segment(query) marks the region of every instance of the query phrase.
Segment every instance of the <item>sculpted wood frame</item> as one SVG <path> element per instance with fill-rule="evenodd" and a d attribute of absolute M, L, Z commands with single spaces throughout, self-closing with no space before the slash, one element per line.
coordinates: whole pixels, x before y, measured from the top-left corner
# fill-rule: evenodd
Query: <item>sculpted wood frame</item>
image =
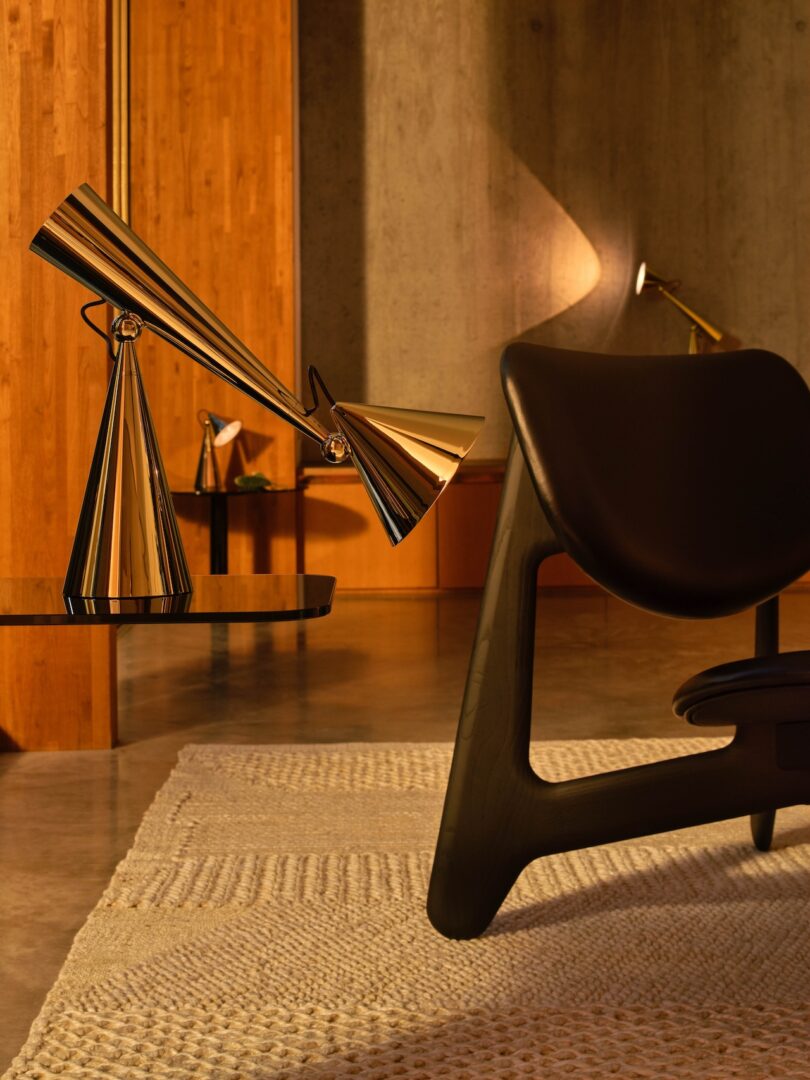
<path fill-rule="evenodd" d="M 739 581 L 724 595 L 725 581 L 687 600 L 685 577 L 693 568 L 670 563 L 669 596 L 644 605 L 657 611 L 709 616 L 743 609 L 757 602 L 755 658 L 710 670 L 688 682 L 676 696 L 676 711 L 697 723 L 737 723 L 734 739 L 723 749 L 553 784 L 535 774 L 529 764 L 537 576 L 540 561 L 565 548 L 595 577 L 594 546 L 604 540 L 604 522 L 589 546 L 591 503 L 567 498 L 560 485 L 571 467 L 536 439 L 536 405 L 527 389 L 536 381 L 538 397 L 552 411 L 561 404 L 553 383 L 582 377 L 572 353 L 518 345 L 504 358 L 507 392 L 523 446 L 512 445 L 489 569 L 470 666 L 429 891 L 428 914 L 434 926 L 448 937 L 469 938 L 483 933 L 525 865 L 544 855 L 750 814 L 755 845 L 764 850 L 770 845 L 775 808 L 810 802 L 810 652 L 778 655 L 778 590 L 802 573 L 810 556 L 810 497 L 802 480 L 810 466 L 810 391 L 785 361 L 766 353 L 732 353 L 719 370 L 699 371 L 702 358 L 680 357 L 670 370 L 650 368 L 652 379 L 694 380 L 687 393 L 723 399 L 722 377 L 728 381 L 727 416 L 720 415 L 708 438 L 720 460 L 705 459 L 706 508 L 719 499 L 712 472 L 726 473 L 725 452 L 738 457 L 740 497 L 724 500 L 743 515 L 763 513 L 764 526 L 736 559 L 751 559 Z M 612 418 L 585 428 L 575 406 L 561 418 L 547 415 L 543 427 L 572 451 L 565 425 L 594 450 L 611 426 L 629 440 L 620 412 L 635 405 L 618 401 L 629 385 L 615 371 L 617 387 L 602 403 Z M 632 577 L 632 561 L 618 569 L 603 551 L 601 582 L 639 603 L 640 577 Z M 773 454 L 761 455 L 749 436 L 744 397 L 756 412 L 758 395 L 769 404 L 759 431 Z M 719 555 L 729 540 L 720 522 L 714 530 L 707 510 L 706 543 L 717 540 Z M 637 556 L 644 543 L 643 511 L 627 545 Z M 698 485 L 694 471 L 673 457 L 670 471 Z M 688 491 L 672 489 L 671 497 L 681 508 Z M 795 483 L 793 505 L 779 504 Z M 554 371 L 532 371 L 546 358 Z M 773 470 L 786 470 L 785 490 Z M 634 484 L 633 478 L 617 475 L 616 484 Z M 614 358 L 598 357 L 609 371 Z M 657 358 L 631 358 L 652 366 Z M 706 377 L 720 380 L 712 391 Z M 666 398 L 671 387 L 655 387 Z M 659 478 L 666 485 L 666 462 Z"/>

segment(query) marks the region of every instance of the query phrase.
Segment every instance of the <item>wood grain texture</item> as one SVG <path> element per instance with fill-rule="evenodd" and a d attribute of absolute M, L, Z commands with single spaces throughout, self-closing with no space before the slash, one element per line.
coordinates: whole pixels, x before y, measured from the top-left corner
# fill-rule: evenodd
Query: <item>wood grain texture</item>
<path fill-rule="evenodd" d="M 131 225 L 286 385 L 295 387 L 294 10 L 292 0 L 246 5 L 234 0 L 212 0 L 201 6 L 178 0 L 140 0 L 131 9 Z M 283 486 L 295 483 L 296 437 L 291 427 L 151 334 L 139 343 L 139 358 L 169 481 L 174 489 L 188 488 L 194 480 L 202 433 L 195 414 L 202 408 L 243 420 L 244 429 L 235 441 L 217 452 L 221 474 L 227 484 L 239 473 L 259 470 Z M 266 507 L 251 499 L 231 537 L 232 567 L 287 566 L 295 556 L 295 536 L 288 528 L 267 535 Z M 193 569 L 207 559 L 207 538 L 200 529 L 200 512 L 182 505 L 178 517 Z"/>
<path fill-rule="evenodd" d="M 4 139 L 0 148 L 0 425 L 0 573 L 11 576 L 61 575 L 66 567 L 102 408 L 108 373 L 104 347 L 80 322 L 79 307 L 89 298 L 87 292 L 28 251 L 29 242 L 44 219 L 72 188 L 86 179 L 103 194 L 108 190 L 106 99 L 106 19 L 104 7 L 93 0 L 29 0 L 4 3 L 0 17 L 0 100 L 3 104 Z M 0 633 L 0 681 L 5 694 L 0 709 L 0 743 L 7 748 L 84 748 L 109 746 L 114 732 L 114 644 L 111 630 L 7 630 Z"/>

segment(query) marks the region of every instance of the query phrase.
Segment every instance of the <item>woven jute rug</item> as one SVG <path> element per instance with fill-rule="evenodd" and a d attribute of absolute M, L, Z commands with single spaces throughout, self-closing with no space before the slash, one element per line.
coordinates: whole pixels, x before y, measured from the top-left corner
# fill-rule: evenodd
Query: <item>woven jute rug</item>
<path fill-rule="evenodd" d="M 451 751 L 448 745 L 189 746 L 142 822 L 136 842 L 75 942 L 67 962 L 8 1077 L 164 1077 L 176 1080 L 387 1078 L 719 1078 L 810 1077 L 810 812 L 802 808 L 780 814 L 778 848 L 765 855 L 752 850 L 744 820 L 539 860 L 526 871 L 485 937 L 469 942 L 447 942 L 432 929 L 424 913 L 427 882 Z M 535 767 L 552 780 L 717 746 L 710 740 L 543 743 Z"/>

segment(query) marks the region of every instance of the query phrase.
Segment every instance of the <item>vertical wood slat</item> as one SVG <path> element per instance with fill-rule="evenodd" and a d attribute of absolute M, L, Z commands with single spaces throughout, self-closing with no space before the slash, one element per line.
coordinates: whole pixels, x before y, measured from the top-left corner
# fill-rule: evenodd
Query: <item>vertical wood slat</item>
<path fill-rule="evenodd" d="M 129 145 L 130 136 L 129 127 L 129 0 L 110 0 L 110 116 L 109 120 L 111 133 L 111 206 L 127 223 L 130 218 L 129 196 L 130 190 Z"/>
<path fill-rule="evenodd" d="M 131 222 L 134 229 L 288 387 L 295 387 L 294 25 L 292 0 L 279 0 L 252 6 L 249 19 L 240 0 L 211 0 L 202 7 L 175 0 L 141 0 L 130 9 Z M 202 408 L 243 420 L 244 430 L 232 444 L 217 451 L 221 475 L 229 485 L 239 473 L 259 470 L 284 487 L 295 482 L 296 435 L 290 426 L 148 333 L 139 341 L 139 359 L 169 481 L 174 490 L 189 490 L 194 480 L 202 433 L 195 414 Z M 287 571 L 295 570 L 295 516 L 292 508 L 276 527 L 267 518 L 284 511 L 280 505 L 271 512 L 262 499 L 249 499 L 235 507 L 230 540 L 231 566 Z M 207 567 L 207 538 L 199 509 L 184 499 L 177 502 L 178 518 L 192 569 L 198 573 Z"/>
<path fill-rule="evenodd" d="M 30 240 L 43 220 L 72 188 L 86 179 L 102 193 L 109 193 L 106 59 L 108 46 L 105 6 L 93 0 L 9 0 L 0 16 L 0 99 L 3 103 L 4 138 L 0 150 L 0 421 L 0 573 L 10 576 L 62 575 L 66 566 L 105 395 L 107 370 L 104 347 L 80 322 L 79 307 L 89 298 L 85 290 L 27 251 Z M 9 629 L 0 632 L 0 748 L 84 748 L 109 746 L 113 738 L 115 717 L 114 640 L 110 629 Z"/>

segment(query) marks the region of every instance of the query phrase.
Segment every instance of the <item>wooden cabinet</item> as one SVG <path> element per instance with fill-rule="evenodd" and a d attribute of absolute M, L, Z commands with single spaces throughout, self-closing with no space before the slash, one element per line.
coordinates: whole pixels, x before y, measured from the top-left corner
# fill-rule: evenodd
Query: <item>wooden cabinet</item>
<path fill-rule="evenodd" d="M 505 465 L 499 462 L 464 463 L 443 495 L 412 533 L 396 548 L 391 548 L 355 470 L 350 467 L 313 466 L 302 470 L 301 568 L 307 573 L 335 574 L 339 589 L 358 590 L 480 588 L 484 584 L 500 497 Z M 550 558 L 540 570 L 540 586 L 590 586 L 594 585 L 566 555 Z"/>

